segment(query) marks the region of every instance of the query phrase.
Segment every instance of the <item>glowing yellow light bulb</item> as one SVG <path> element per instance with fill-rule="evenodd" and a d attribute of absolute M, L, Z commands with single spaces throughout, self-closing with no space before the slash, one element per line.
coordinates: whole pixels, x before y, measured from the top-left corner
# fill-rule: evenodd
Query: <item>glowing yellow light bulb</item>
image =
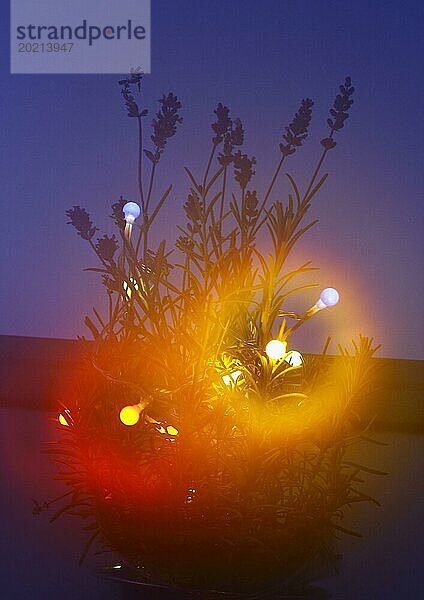
<path fill-rule="evenodd" d="M 278 360 L 284 357 L 286 353 L 287 343 L 281 341 L 277 339 L 272 339 L 266 346 L 265 351 L 268 357 L 274 360 Z"/>
<path fill-rule="evenodd" d="M 64 414 L 59 414 L 58 419 L 59 423 L 64 426 L 68 426 L 69 428 L 69 424 L 66 419 L 63 415 Z"/>
<path fill-rule="evenodd" d="M 140 417 L 140 413 L 142 409 L 138 403 L 137 405 L 127 406 L 121 409 L 119 416 L 121 421 L 125 425 L 130 426 L 134 425 L 138 422 Z"/>
<path fill-rule="evenodd" d="M 178 435 L 178 429 L 172 426 L 167 426 L 166 430 L 168 434 L 174 436 Z"/>
<path fill-rule="evenodd" d="M 225 385 L 229 386 L 233 383 L 235 383 L 242 373 L 240 370 L 235 371 L 228 375 L 228 374 L 222 376 L 222 379 Z"/>
<path fill-rule="evenodd" d="M 287 363 L 293 367 L 298 367 L 302 365 L 303 363 L 303 358 L 300 352 L 299 352 L 295 350 L 288 352 L 284 359 Z"/>

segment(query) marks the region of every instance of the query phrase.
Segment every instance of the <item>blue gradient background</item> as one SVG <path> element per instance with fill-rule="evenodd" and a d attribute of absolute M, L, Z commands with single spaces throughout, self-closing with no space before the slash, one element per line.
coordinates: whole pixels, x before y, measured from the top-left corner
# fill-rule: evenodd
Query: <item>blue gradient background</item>
<path fill-rule="evenodd" d="M 172 139 L 160 166 L 158 192 L 172 182 L 175 190 L 160 221 L 158 237 L 171 237 L 175 222 L 181 219 L 187 183 L 182 166 L 189 165 L 196 174 L 203 169 L 210 147 L 212 111 L 219 100 L 229 105 L 234 116 L 240 116 L 247 131 L 245 150 L 258 158 L 254 188 L 264 191 L 278 160 L 278 145 L 283 130 L 303 97 L 310 96 L 316 101 L 309 142 L 287 165 L 289 171 L 305 184 L 320 153 L 319 139 L 326 134 L 325 119 L 340 82 L 350 74 L 357 90 L 352 114 L 325 166 L 331 176 L 311 211 L 321 223 L 307 235 L 295 258 L 299 260 L 313 259 L 322 269 L 315 280 L 339 288 L 342 301 L 337 309 L 318 316 L 298 339 L 300 350 L 318 351 L 328 333 L 345 344 L 359 331 L 376 337 L 383 345 L 380 356 L 424 359 L 422 303 L 424 288 L 422 263 L 423 203 L 423 9 L 421 1 L 363 0 L 348 3 L 325 1 L 241 1 L 152 0 L 152 73 L 144 81 L 144 102 L 152 114 L 160 94 L 172 90 L 182 99 L 184 122 L 177 136 Z M 104 292 L 94 274 L 81 272 L 84 266 L 97 266 L 88 246 L 66 224 L 65 210 L 76 203 L 89 209 L 98 227 L 111 232 L 110 205 L 121 195 L 136 200 L 136 134 L 133 120 L 126 117 L 115 76 L 9 75 L 9 14 L 2 2 L 1 68 L 2 198 L 0 333 L 69 338 L 85 332 L 82 320 L 93 304 L 102 306 Z M 306 308 L 316 295 L 313 291 L 293 302 L 292 308 Z M 287 186 L 282 176 L 274 197 L 286 198 Z"/>

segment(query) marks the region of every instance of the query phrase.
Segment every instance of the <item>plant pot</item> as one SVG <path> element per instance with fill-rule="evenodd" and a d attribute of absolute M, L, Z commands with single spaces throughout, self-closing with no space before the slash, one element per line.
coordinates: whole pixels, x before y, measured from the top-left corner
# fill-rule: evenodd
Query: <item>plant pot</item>
<path fill-rule="evenodd" d="M 111 511 L 104 508 L 97 514 L 104 534 L 122 560 L 122 568 L 105 571 L 108 576 L 124 581 L 138 588 L 134 593 L 140 593 L 140 587 L 154 586 L 157 594 L 176 591 L 180 594 L 188 593 L 204 600 L 208 593 L 211 598 L 236 599 L 272 598 L 279 597 L 308 599 L 329 597 L 322 591 L 311 586 L 315 581 L 336 574 L 338 557 L 330 531 L 318 529 L 316 525 L 299 519 L 286 522 L 286 529 L 278 536 L 272 530 L 268 531 L 263 543 L 228 527 L 224 530 L 213 528 L 207 518 L 199 522 L 185 518 L 178 520 L 178 513 L 168 514 L 162 510 L 157 514 L 147 512 L 147 507 L 140 511 L 123 510 Z M 233 535 L 233 543 L 224 543 L 225 536 Z"/>
<path fill-rule="evenodd" d="M 325 589 L 314 586 L 306 586 L 301 590 L 289 592 L 266 589 L 253 593 L 243 593 L 227 592 L 216 590 L 207 590 L 191 589 L 180 586 L 175 586 L 147 580 L 142 574 L 140 569 L 122 567 L 118 570 L 111 568 L 107 568 L 101 571 L 101 576 L 119 583 L 120 594 L 121 600 L 140 600 L 144 597 L 156 600 L 191 600 L 195 599 L 204 600 L 329 600 L 331 596 Z"/>

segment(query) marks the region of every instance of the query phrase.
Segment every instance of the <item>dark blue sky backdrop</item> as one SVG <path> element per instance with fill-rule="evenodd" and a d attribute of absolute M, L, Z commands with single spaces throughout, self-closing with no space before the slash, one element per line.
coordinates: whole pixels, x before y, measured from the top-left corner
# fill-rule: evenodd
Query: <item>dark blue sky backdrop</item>
<path fill-rule="evenodd" d="M 350 74 L 357 90 L 352 114 L 325 166 L 331 176 L 311 211 L 321 221 L 298 248 L 296 259 L 310 259 L 323 268 L 316 278 L 321 284 L 340 288 L 341 302 L 337 310 L 318 315 L 298 339 L 300 350 L 319 350 L 327 333 L 344 343 L 359 332 L 375 336 L 383 345 L 380 356 L 423 359 L 423 280 L 422 257 L 423 217 L 423 10 L 421 1 L 381 0 L 334 1 L 276 0 L 248 1 L 152 0 L 152 74 L 144 78 L 144 97 L 151 114 L 161 93 L 172 90 L 182 99 L 184 122 L 177 136 L 172 139 L 160 166 L 157 192 L 172 182 L 176 187 L 159 224 L 159 234 L 169 238 L 175 221 L 181 217 L 187 184 L 182 168 L 186 164 L 199 174 L 210 149 L 212 110 L 220 100 L 230 106 L 234 116 L 240 116 L 247 131 L 245 150 L 257 157 L 255 189 L 265 190 L 279 157 L 278 145 L 282 131 L 305 96 L 315 99 L 313 123 L 307 145 L 287 164 L 288 170 L 305 183 L 320 152 L 319 139 L 325 136 L 327 111 L 344 76 Z M 93 304 L 102 305 L 103 291 L 95 275 L 81 271 L 84 266 L 97 266 L 89 248 L 66 223 L 65 210 L 76 203 L 88 208 L 99 227 L 110 233 L 109 206 L 121 195 L 136 200 L 134 121 L 126 117 L 115 76 L 9 75 L 8 14 L 2 1 L 2 98 L 0 115 L 2 139 L 1 182 L 2 200 L 0 334 L 71 337 L 84 333 L 83 318 Z M 293 300 L 293 308 L 304 308 L 315 299 L 315 292 Z M 282 176 L 274 197 L 286 198 L 287 186 Z"/>

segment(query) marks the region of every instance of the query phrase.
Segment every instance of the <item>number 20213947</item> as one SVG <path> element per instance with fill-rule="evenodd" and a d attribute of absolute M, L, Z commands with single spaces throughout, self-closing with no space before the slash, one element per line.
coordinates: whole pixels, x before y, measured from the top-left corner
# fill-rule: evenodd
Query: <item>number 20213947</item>
<path fill-rule="evenodd" d="M 18 52 L 46 53 L 55 52 L 71 52 L 74 45 L 73 42 L 62 43 L 56 42 L 57 43 L 29 42 L 18 43 Z"/>

